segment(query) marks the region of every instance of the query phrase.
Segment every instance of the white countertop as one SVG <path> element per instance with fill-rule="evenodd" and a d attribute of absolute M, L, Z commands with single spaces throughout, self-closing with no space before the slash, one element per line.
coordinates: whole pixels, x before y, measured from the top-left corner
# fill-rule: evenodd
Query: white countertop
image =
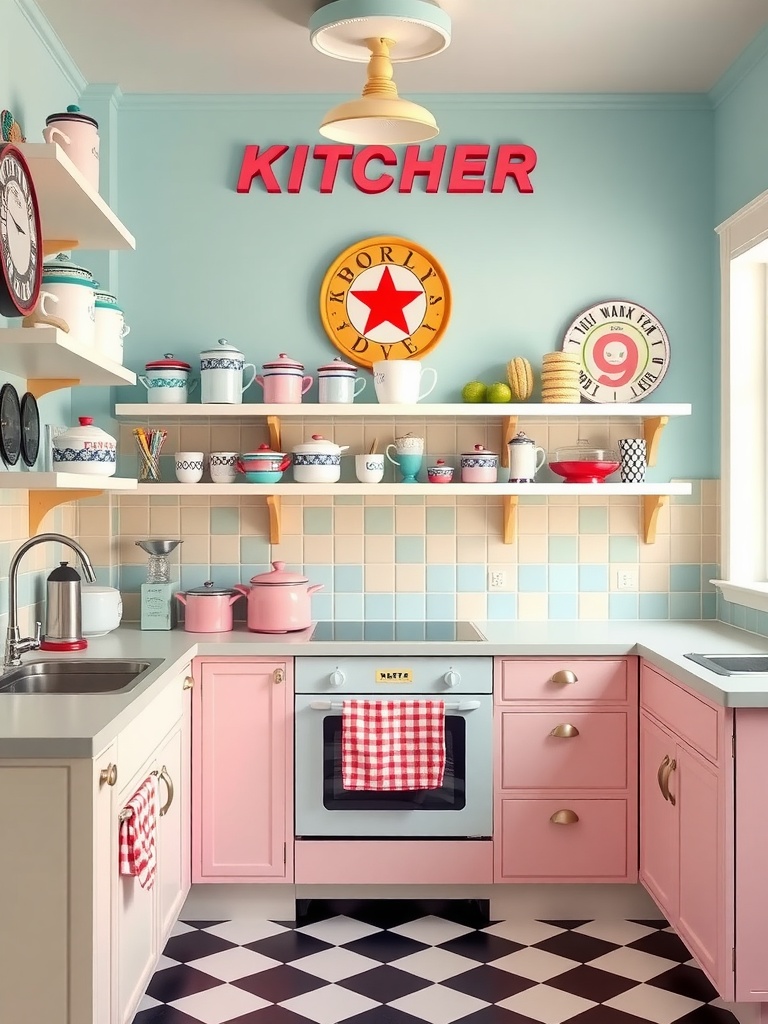
<path fill-rule="evenodd" d="M 141 631 L 137 625 L 128 625 L 104 637 L 90 640 L 88 650 L 71 657 L 162 659 L 162 664 L 128 693 L 81 695 L 0 694 L 0 758 L 38 758 L 95 757 L 196 655 L 301 657 L 422 656 L 438 653 L 442 656 L 590 656 L 635 655 L 644 658 L 711 700 L 729 707 L 768 707 L 768 674 L 725 676 L 716 674 L 683 657 L 687 653 L 768 653 L 768 638 L 714 621 L 612 621 L 602 622 L 475 622 L 486 640 L 466 642 L 310 642 L 311 632 L 269 635 L 251 633 L 242 626 L 229 634 L 191 634 L 179 629 L 171 631 Z M 24 662 L 61 657 L 34 652 L 23 657 Z"/>

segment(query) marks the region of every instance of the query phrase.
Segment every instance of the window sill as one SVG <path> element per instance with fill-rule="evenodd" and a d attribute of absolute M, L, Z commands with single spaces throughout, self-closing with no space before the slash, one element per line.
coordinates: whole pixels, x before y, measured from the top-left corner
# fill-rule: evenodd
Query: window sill
<path fill-rule="evenodd" d="M 749 583 L 738 583 L 714 579 L 709 581 L 721 592 L 724 599 L 732 603 L 761 611 L 768 612 L 768 583 L 753 582 Z"/>

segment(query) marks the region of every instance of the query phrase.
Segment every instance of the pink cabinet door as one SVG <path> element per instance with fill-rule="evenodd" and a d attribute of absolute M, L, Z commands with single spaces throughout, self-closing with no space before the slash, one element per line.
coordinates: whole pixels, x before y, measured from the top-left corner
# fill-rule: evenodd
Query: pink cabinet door
<path fill-rule="evenodd" d="M 195 658 L 195 684 L 193 702 L 193 882 L 290 881 L 288 850 L 292 845 L 292 773 L 289 766 L 292 755 L 292 674 L 289 664 L 268 659 Z"/>
<path fill-rule="evenodd" d="M 670 923 L 676 922 L 679 905 L 679 851 L 678 816 L 676 807 L 664 798 L 661 787 L 660 772 L 666 771 L 676 757 L 676 743 L 672 737 L 642 712 L 640 718 L 640 879 Z"/>

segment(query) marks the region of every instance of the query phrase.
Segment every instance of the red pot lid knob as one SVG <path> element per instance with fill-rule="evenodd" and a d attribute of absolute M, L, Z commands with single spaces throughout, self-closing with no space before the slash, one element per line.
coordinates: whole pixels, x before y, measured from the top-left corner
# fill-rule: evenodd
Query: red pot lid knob
<path fill-rule="evenodd" d="M 95 418 L 88 416 L 82 416 L 78 418 L 81 426 L 89 426 L 93 424 Z"/>

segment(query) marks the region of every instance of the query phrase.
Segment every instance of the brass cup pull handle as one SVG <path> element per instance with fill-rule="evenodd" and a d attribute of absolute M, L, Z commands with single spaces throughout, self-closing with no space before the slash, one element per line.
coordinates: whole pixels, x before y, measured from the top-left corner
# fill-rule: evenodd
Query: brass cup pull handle
<path fill-rule="evenodd" d="M 578 682 L 578 678 L 574 672 L 570 670 L 557 670 L 551 677 L 551 682 L 557 684 L 574 684 Z"/>
<path fill-rule="evenodd" d="M 564 738 L 569 738 L 578 737 L 580 733 L 577 727 L 568 723 L 564 723 L 558 725 L 552 729 L 549 735 L 553 737 Z"/>
<path fill-rule="evenodd" d="M 193 688 L 194 684 L 194 680 L 192 676 L 188 676 L 184 678 L 183 686 L 183 690 L 189 690 Z"/>
<path fill-rule="evenodd" d="M 667 757 L 668 764 L 663 769 L 661 776 L 661 783 L 663 787 L 663 791 L 666 799 L 674 806 L 676 803 L 676 798 L 669 788 L 669 781 L 671 773 L 676 770 L 677 765 L 675 758 L 670 761 Z"/>
<path fill-rule="evenodd" d="M 99 781 L 101 785 L 108 785 L 111 787 L 115 785 L 117 780 L 117 766 L 111 762 L 107 768 L 100 771 Z"/>
<path fill-rule="evenodd" d="M 285 677 L 285 673 L 283 668 L 276 668 L 273 673 L 273 679 L 275 684 L 280 684 L 284 682 Z"/>
<path fill-rule="evenodd" d="M 579 816 L 572 809 L 561 809 L 552 814 L 549 820 L 552 824 L 567 825 L 577 823 L 579 820 Z"/>
<path fill-rule="evenodd" d="M 165 765 L 163 765 L 159 773 L 159 778 L 163 779 L 166 784 L 168 792 L 168 797 L 166 803 L 159 809 L 159 816 L 163 816 L 166 815 L 172 804 L 174 797 L 174 786 L 171 778 Z"/>
<path fill-rule="evenodd" d="M 659 766 L 657 773 L 657 780 L 661 793 L 665 800 L 669 800 L 669 795 L 665 787 L 665 773 L 670 761 L 669 755 L 665 755 Z"/>

